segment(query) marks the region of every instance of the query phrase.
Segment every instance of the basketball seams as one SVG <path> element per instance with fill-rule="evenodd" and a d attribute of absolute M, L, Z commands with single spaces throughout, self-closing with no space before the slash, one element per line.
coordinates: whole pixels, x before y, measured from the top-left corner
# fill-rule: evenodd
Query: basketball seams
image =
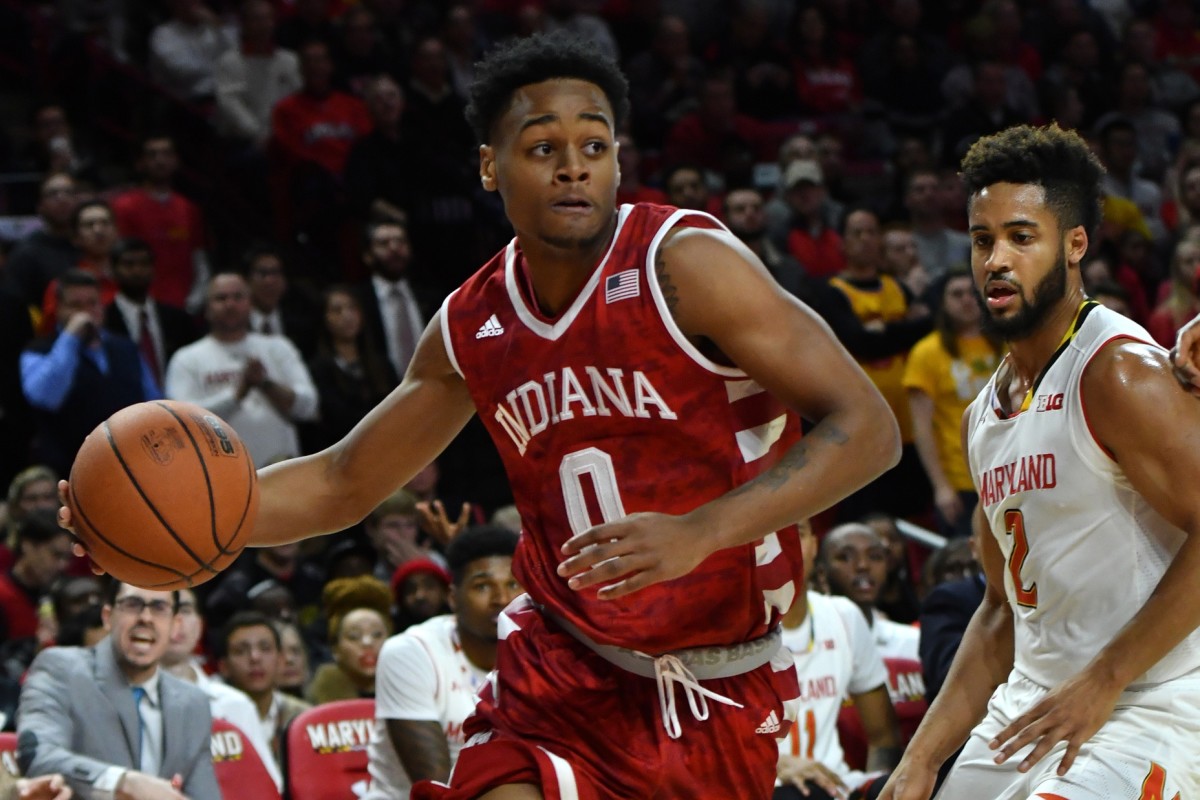
<path fill-rule="evenodd" d="M 72 492 L 72 511 L 78 514 L 88 532 L 112 550 L 120 554 L 129 560 L 173 574 L 187 581 L 191 586 L 191 579 L 196 573 L 190 576 L 175 569 L 143 558 L 128 551 L 113 542 L 91 523 L 90 519 L 77 492 Z M 161 585 L 173 584 L 177 581 L 169 581 Z"/>
<path fill-rule="evenodd" d="M 170 406 L 160 401 L 155 401 L 155 405 L 163 409 L 175 419 L 180 424 L 192 445 L 205 480 L 209 507 L 211 536 L 214 545 L 221 555 L 229 553 L 221 543 L 217 534 L 216 510 L 211 479 L 203 453 L 200 448 L 186 421 Z M 197 558 L 197 563 L 204 563 Z M 204 565 L 211 568 L 211 563 Z"/>
<path fill-rule="evenodd" d="M 163 517 L 153 502 L 149 499 L 118 448 L 107 420 L 103 425 L 105 435 L 113 454 L 117 459 L 130 483 L 135 490 L 166 532 L 188 556 L 192 558 L 197 565 L 215 575 L 219 572 L 212 567 L 211 563 L 200 558 L 191 548 L 183 538 L 179 536 Z"/>

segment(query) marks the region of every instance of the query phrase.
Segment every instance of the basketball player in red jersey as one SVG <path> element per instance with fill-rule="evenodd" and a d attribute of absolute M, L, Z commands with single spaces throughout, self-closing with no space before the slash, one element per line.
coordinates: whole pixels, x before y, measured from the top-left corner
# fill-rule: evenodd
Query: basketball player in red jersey
<path fill-rule="evenodd" d="M 480 178 L 485 189 L 501 193 L 516 239 L 448 298 L 429 324 L 401 385 L 338 445 L 261 471 L 261 505 L 251 544 L 268 546 L 346 528 L 440 453 L 473 414 L 480 413 L 502 455 L 524 526 L 513 569 L 528 593 L 500 616 L 497 668 L 464 732 L 468 739 L 448 784 L 418 784 L 413 798 L 524 800 L 528 798 L 770 798 L 778 737 L 787 733 L 797 686 L 790 655 L 781 646 L 776 623 L 795 599 L 802 562 L 794 523 L 831 505 L 897 462 L 898 426 L 880 395 L 818 317 L 778 288 L 760 262 L 711 216 L 654 205 L 614 207 L 618 177 L 615 134 L 627 110 L 626 84 L 618 69 L 585 44 L 552 36 L 515 41 L 478 64 L 468 114 L 481 141 Z M 798 442 L 799 416 L 815 424 Z"/>

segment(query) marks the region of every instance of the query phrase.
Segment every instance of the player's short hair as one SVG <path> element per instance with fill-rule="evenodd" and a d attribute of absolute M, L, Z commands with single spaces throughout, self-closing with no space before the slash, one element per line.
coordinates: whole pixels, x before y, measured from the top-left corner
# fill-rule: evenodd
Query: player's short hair
<path fill-rule="evenodd" d="M 973 197 L 986 187 L 998 183 L 1030 184 L 1043 186 L 1047 206 L 1051 208 L 1063 230 L 1081 226 L 1090 234 L 1096 229 L 1101 217 L 1103 167 L 1082 138 L 1073 131 L 1063 130 L 1054 123 L 1044 127 L 1016 126 L 980 139 L 972 145 L 961 163 L 962 177 L 969 196 Z"/>
<path fill-rule="evenodd" d="M 242 629 L 261 626 L 269 630 L 278 650 L 282 650 L 282 638 L 272 619 L 261 612 L 252 611 L 240 611 L 233 614 L 222 629 L 220 638 L 217 644 L 217 658 L 224 658 L 228 656 L 229 642 L 234 633 Z"/>
<path fill-rule="evenodd" d="M 522 87 L 554 79 L 578 79 L 595 84 L 603 91 L 613 109 L 615 130 L 619 130 L 629 112 L 628 83 L 615 62 L 600 53 L 592 42 L 562 34 L 540 34 L 513 40 L 494 49 L 475 65 L 475 79 L 469 90 L 466 117 L 480 145 L 491 142 L 494 124 L 507 110 L 513 94 Z"/>
<path fill-rule="evenodd" d="M 480 559 L 497 556 L 513 556 L 519 538 L 518 534 L 506 528 L 493 525 L 480 525 L 466 528 L 452 539 L 447 550 L 446 557 L 453 585 L 458 587 L 464 578 L 466 569 L 469 564 Z"/>

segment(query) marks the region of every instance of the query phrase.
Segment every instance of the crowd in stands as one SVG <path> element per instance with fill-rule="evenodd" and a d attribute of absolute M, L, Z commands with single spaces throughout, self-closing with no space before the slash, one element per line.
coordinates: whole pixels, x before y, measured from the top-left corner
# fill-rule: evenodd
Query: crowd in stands
<path fill-rule="evenodd" d="M 976 496 L 958 438 L 961 413 L 1003 359 L 1003 346 L 983 329 L 971 277 L 965 196 L 956 166 L 972 141 L 1016 123 L 1055 123 L 1082 133 L 1107 169 L 1103 218 L 1082 268 L 1090 295 L 1141 323 L 1164 346 L 1200 308 L 1200 11 L 1192 0 L 471 0 L 173 0 L 158 5 L 107 0 L 0 0 L 0 73 L 12 78 L 0 96 L 0 480 L 7 489 L 0 554 L 0 729 L 16 728 L 21 684 L 34 675 L 42 715 L 68 662 L 33 662 L 52 645 L 85 645 L 161 621 L 144 591 L 96 580 L 55 523 L 57 489 L 86 433 L 120 407 L 161 396 L 200 403 L 232 423 L 259 466 L 321 450 L 339 439 L 400 382 L 422 331 L 445 297 L 512 236 L 496 196 L 480 187 L 477 143 L 462 114 L 475 61 L 499 40 L 565 30 L 620 61 L 629 80 L 632 120 L 619 132 L 620 203 L 664 203 L 715 215 L 754 252 L 783 287 L 819 312 L 888 399 L 905 439 L 900 465 L 812 523 L 822 536 L 809 591 L 845 595 L 864 617 L 874 647 L 854 648 L 886 663 L 896 741 L 873 709 L 842 727 L 848 769 L 879 763 L 868 751 L 902 743 L 939 685 L 982 587 L 967 541 Z M 168 675 L 151 693 L 195 685 L 215 716 L 244 728 L 276 787 L 287 783 L 285 728 L 311 705 L 381 696 L 379 708 L 451 730 L 450 701 L 423 705 L 383 664 L 389 650 L 413 664 L 414 654 L 390 635 L 448 636 L 428 626 L 464 591 L 463 565 L 504 555 L 497 531 L 519 529 L 501 465 L 480 424 L 472 422 L 445 455 L 353 529 L 315 541 L 247 552 L 216 580 L 169 600 L 182 623 L 153 661 Z M 409 775 L 442 774 L 450 753 L 400 750 L 371 771 L 379 785 L 406 787 Z M 494 623 L 452 668 L 476 683 L 494 659 Z M 896 517 L 939 531 L 951 544 L 927 558 L 897 533 Z M 453 555 L 460 531 L 493 531 L 482 551 Z M 401 715 L 380 724 L 393 741 L 422 741 Z M 487 572 L 492 598 L 511 597 L 511 574 Z M 877 671 L 864 668 L 844 688 L 858 698 Z M 845 618 L 845 608 L 817 604 L 820 625 Z M 130 633 L 108 662 L 146 646 Z M 157 769 L 134 752 L 129 770 Z M 813 775 L 791 762 L 788 775 Z"/>

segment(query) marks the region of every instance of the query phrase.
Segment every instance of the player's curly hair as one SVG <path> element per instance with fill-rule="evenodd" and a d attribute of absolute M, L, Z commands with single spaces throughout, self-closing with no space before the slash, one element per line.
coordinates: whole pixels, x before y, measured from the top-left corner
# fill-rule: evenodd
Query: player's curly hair
<path fill-rule="evenodd" d="M 335 642 L 339 635 L 342 622 L 347 615 L 356 610 L 364 608 L 378 612 L 388 626 L 390 633 L 390 617 L 392 597 L 389 587 L 380 580 L 369 575 L 335 579 L 326 584 L 322 593 L 322 600 L 328 619 L 328 634 L 330 643 Z"/>
<path fill-rule="evenodd" d="M 1101 218 L 1102 191 L 1100 185 L 1104 169 L 1083 139 L 1075 131 L 1063 130 L 1054 123 L 1046 127 L 1016 126 L 978 140 L 970 147 L 961 164 L 962 177 L 968 194 L 972 197 L 987 186 L 1002 182 L 1040 185 L 1044 188 L 1047 206 L 1051 208 L 1063 230 L 1082 225 L 1089 234 L 1095 231 Z"/>
<path fill-rule="evenodd" d="M 577 79 L 593 83 L 601 88 L 613 109 L 615 129 L 619 129 L 629 112 L 628 82 L 615 62 L 601 54 L 590 42 L 563 34 L 540 34 L 525 38 L 513 40 L 494 49 L 475 65 L 475 79 L 470 89 L 465 115 L 480 144 L 487 144 L 491 139 L 493 125 L 507 109 L 513 95 L 520 87 L 555 79 Z"/>

